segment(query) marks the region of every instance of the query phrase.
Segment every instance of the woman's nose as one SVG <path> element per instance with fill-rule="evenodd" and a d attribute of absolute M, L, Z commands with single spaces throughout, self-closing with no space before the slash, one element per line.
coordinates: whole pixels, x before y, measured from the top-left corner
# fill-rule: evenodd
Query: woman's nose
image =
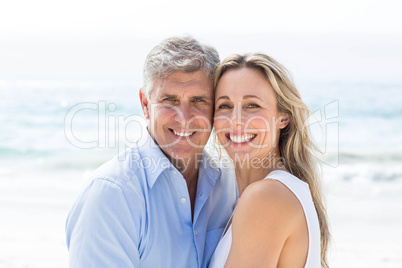
<path fill-rule="evenodd" d="M 233 126 L 242 125 L 243 123 L 243 116 L 241 106 L 242 105 L 238 104 L 236 105 L 235 105 L 232 111 L 231 118 L 231 119 Z"/>

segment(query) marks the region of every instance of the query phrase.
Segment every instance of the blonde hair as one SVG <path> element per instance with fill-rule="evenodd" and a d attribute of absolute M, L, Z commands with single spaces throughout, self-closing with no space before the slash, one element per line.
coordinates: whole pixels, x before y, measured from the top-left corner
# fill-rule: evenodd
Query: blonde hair
<path fill-rule="evenodd" d="M 282 161 L 286 168 L 291 173 L 305 182 L 308 183 L 319 221 L 321 237 L 321 266 L 325 268 L 329 267 L 327 260 L 327 250 L 330 238 L 329 226 L 320 183 L 319 168 L 315 155 L 319 151 L 311 139 L 309 129 L 306 125 L 308 117 L 311 113 L 306 105 L 302 102 L 301 97 L 293 82 L 289 73 L 283 66 L 269 56 L 257 53 L 241 55 L 235 54 L 225 59 L 217 69 L 215 73 L 214 83 L 215 89 L 223 74 L 227 71 L 231 69 L 249 68 L 261 71 L 270 83 L 276 94 L 278 111 L 288 114 L 290 118 L 290 122 L 280 133 L 279 143 L 278 147 Z"/>

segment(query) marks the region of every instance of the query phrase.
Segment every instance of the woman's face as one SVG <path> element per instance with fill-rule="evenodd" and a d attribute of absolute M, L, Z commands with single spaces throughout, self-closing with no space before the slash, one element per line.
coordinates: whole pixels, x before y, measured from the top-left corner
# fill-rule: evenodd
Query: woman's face
<path fill-rule="evenodd" d="M 276 95 L 270 83 L 259 70 L 247 68 L 233 69 L 225 72 L 219 81 L 216 89 L 215 100 L 215 113 L 214 124 L 218 139 L 232 159 L 236 162 L 240 161 L 254 163 L 258 166 L 264 158 L 275 156 L 273 154 L 277 151 L 280 129 L 285 127 L 288 122 L 288 117 L 278 112 Z"/>

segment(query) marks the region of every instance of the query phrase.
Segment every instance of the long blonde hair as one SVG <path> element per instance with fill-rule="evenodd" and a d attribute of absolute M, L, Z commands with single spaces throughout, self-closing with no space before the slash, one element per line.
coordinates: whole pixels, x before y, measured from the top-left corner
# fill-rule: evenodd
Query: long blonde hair
<path fill-rule="evenodd" d="M 310 136 L 310 131 L 306 124 L 311 112 L 301 99 L 301 97 L 293 82 L 289 73 L 283 66 L 269 56 L 257 53 L 241 55 L 235 54 L 225 59 L 216 70 L 214 81 L 215 89 L 223 74 L 230 69 L 249 68 L 261 71 L 270 83 L 276 94 L 278 111 L 288 114 L 290 118 L 289 124 L 280 132 L 279 145 L 279 152 L 286 169 L 295 176 L 308 183 L 319 221 L 321 236 L 321 266 L 325 268 L 329 267 L 327 260 L 327 250 L 330 238 L 329 226 L 321 188 L 319 172 L 319 164 L 314 155 L 319 151 L 314 144 Z"/>

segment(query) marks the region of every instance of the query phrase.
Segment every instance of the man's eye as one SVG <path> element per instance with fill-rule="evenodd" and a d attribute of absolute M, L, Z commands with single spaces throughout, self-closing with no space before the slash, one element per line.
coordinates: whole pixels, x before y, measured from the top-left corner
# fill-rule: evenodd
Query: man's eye
<path fill-rule="evenodd" d="M 165 98 L 164 101 L 170 102 L 174 102 L 177 100 L 173 97 L 167 97 L 169 98 Z"/>
<path fill-rule="evenodd" d="M 196 98 L 192 101 L 197 102 L 204 102 L 206 101 L 202 98 Z"/>

